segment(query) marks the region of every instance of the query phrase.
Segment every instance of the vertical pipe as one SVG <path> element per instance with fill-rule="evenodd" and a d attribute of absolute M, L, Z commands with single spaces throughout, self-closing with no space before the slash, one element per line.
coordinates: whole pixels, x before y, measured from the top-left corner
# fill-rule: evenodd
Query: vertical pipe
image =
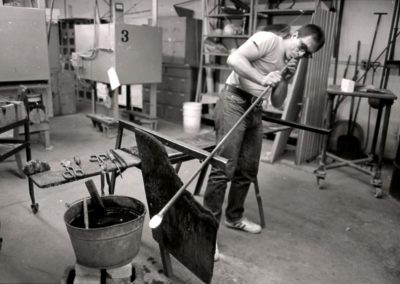
<path fill-rule="evenodd" d="M 389 36 L 388 40 L 387 49 L 385 56 L 384 64 L 382 74 L 380 86 L 380 88 L 386 88 L 387 86 L 389 74 L 389 68 L 387 68 L 387 62 L 391 56 L 393 51 L 394 54 L 394 47 L 396 42 L 397 34 L 397 28 L 399 20 L 400 14 L 400 1 L 396 0 L 391 23 Z M 396 26 L 396 31 L 395 29 Z"/>
<path fill-rule="evenodd" d="M 156 83 L 152 83 L 150 86 L 150 111 L 149 109 L 150 114 L 152 117 L 156 117 L 157 115 L 157 85 Z M 152 0 L 152 26 L 155 27 L 157 26 L 158 22 L 158 0 Z"/>
<path fill-rule="evenodd" d="M 83 202 L 84 222 L 85 229 L 89 229 L 89 220 L 88 211 L 87 200 L 85 196 L 83 199 Z"/>
<path fill-rule="evenodd" d="M 336 40 L 334 48 L 335 64 L 334 71 L 334 75 L 333 84 L 336 85 L 337 79 L 337 71 L 339 55 L 340 42 L 341 30 L 341 26 L 343 17 L 343 13 L 344 9 L 343 9 L 345 1 L 346 0 L 342 0 L 340 1 L 339 16 L 337 26 Z"/>
<path fill-rule="evenodd" d="M 67 2 L 66 4 L 67 0 L 64 0 L 64 17 L 67 18 Z"/>
<path fill-rule="evenodd" d="M 373 13 L 375 14 L 379 15 L 378 16 L 376 27 L 375 29 L 373 38 L 370 51 L 368 58 L 367 64 L 367 68 L 366 72 L 368 72 L 369 69 L 371 64 L 372 53 L 374 48 L 376 38 L 380 23 L 381 17 L 383 15 L 388 14 L 386 13 Z M 363 80 L 363 84 L 365 84 L 367 76 L 365 76 Z"/>
<path fill-rule="evenodd" d="M 373 136 L 373 140 L 371 148 L 371 151 L 372 155 L 375 155 L 375 152 L 378 139 L 379 134 L 380 124 L 381 119 L 383 110 L 382 102 L 380 100 L 379 105 L 378 112 L 376 120 L 375 128 Z"/>
<path fill-rule="evenodd" d="M 383 123 L 382 130 L 382 134 L 380 143 L 379 148 L 378 165 L 379 173 L 380 173 L 382 166 L 383 162 L 384 152 L 386 141 L 388 128 L 390 115 L 392 101 L 385 101 L 385 107 L 384 105 L 385 110 Z"/>
<path fill-rule="evenodd" d="M 152 26 L 157 26 L 158 20 L 158 0 L 152 0 Z"/>
<path fill-rule="evenodd" d="M 205 38 L 206 37 L 202 36 L 208 33 L 208 18 L 206 18 L 206 11 L 208 14 L 208 10 L 206 7 L 206 3 L 204 2 L 208 0 L 202 0 L 201 6 L 202 12 L 202 17 L 203 21 L 202 26 L 201 43 L 200 50 L 200 57 L 197 81 L 196 92 L 195 102 L 199 102 L 201 98 L 200 98 L 202 83 L 203 78 L 203 74 L 204 46 L 204 42 Z"/>
<path fill-rule="evenodd" d="M 117 88 L 112 91 L 111 90 L 112 105 L 113 117 L 115 121 L 118 121 L 119 119 L 119 110 L 118 93 L 118 88 Z"/>

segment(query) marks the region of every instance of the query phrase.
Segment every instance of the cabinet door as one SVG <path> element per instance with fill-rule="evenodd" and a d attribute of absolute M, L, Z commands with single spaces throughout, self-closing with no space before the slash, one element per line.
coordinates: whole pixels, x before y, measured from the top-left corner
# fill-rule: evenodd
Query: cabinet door
<path fill-rule="evenodd" d="M 177 92 L 167 91 L 168 92 L 164 92 L 165 98 L 165 104 L 169 104 L 168 105 L 177 107 L 182 108 L 184 102 L 186 102 L 191 101 L 192 97 L 191 94 L 187 93 L 181 93 Z"/>
<path fill-rule="evenodd" d="M 160 17 L 158 21 L 159 22 L 158 26 L 162 28 L 163 32 L 163 41 L 185 41 L 186 37 L 186 18 L 176 17 Z"/>
<path fill-rule="evenodd" d="M 172 77 L 167 77 L 167 81 L 166 82 L 168 89 L 174 92 L 185 93 L 192 93 L 194 90 L 194 85 L 192 80 L 190 79 L 192 78 L 184 78 L 174 77 L 170 76 Z"/>
<path fill-rule="evenodd" d="M 164 119 L 171 122 L 181 123 L 183 120 L 183 116 L 182 107 L 173 106 L 169 105 L 165 105 L 164 108 Z"/>
<path fill-rule="evenodd" d="M 186 62 L 186 53 L 185 44 L 184 42 L 174 41 L 172 45 L 172 51 L 173 63 L 178 64 L 185 64 Z"/>
<path fill-rule="evenodd" d="M 184 42 L 172 41 L 164 41 L 163 44 L 162 51 L 163 63 L 180 64 L 184 64 L 186 63 L 185 44 Z"/>

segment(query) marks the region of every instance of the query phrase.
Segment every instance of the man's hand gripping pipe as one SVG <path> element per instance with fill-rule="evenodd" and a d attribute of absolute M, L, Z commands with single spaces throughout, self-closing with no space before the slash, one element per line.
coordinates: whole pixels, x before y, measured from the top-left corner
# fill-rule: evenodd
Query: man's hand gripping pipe
<path fill-rule="evenodd" d="M 176 201 L 179 197 L 190 184 L 209 162 L 213 158 L 217 152 L 225 142 L 236 129 L 240 124 L 248 115 L 259 103 L 272 87 L 269 84 L 265 89 L 246 111 L 238 120 L 232 127 L 229 131 L 216 146 L 206 159 L 202 162 L 200 166 L 184 185 L 183 185 L 159 212 L 158 214 L 154 215 L 151 219 L 149 223 L 150 228 L 153 229 L 157 228 L 161 223 L 165 214 L 171 207 Z M 287 65 L 281 70 L 281 74 L 287 71 L 288 65 Z"/>

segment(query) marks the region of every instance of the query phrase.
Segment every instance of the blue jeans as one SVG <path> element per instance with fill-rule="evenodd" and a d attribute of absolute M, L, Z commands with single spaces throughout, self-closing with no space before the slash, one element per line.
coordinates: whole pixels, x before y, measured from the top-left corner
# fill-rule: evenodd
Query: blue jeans
<path fill-rule="evenodd" d="M 229 172 L 215 167 L 212 167 L 204 197 L 204 206 L 210 210 L 220 222 L 227 183 L 231 180 L 231 185 L 228 197 L 228 203 L 225 212 L 226 221 L 233 222 L 237 221 L 242 218 L 244 210 L 244 204 L 251 182 L 256 179 L 258 171 L 262 144 L 262 105 L 255 107 L 225 142 L 218 153 L 223 157 L 230 159 L 233 167 L 229 167 Z M 225 89 L 220 93 L 220 98 L 216 104 L 215 109 L 214 117 L 216 132 L 217 142 L 219 142 L 250 106 L 251 102 Z"/>

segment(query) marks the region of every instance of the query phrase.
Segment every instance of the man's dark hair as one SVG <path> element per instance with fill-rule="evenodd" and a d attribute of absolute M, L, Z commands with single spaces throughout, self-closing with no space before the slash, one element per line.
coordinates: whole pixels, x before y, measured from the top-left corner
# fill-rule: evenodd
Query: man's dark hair
<path fill-rule="evenodd" d="M 319 26 L 312 24 L 306 24 L 301 27 L 297 30 L 298 34 L 299 37 L 303 38 L 311 35 L 317 46 L 317 50 L 316 51 L 318 50 L 324 45 L 325 41 L 325 35 L 323 30 Z"/>

